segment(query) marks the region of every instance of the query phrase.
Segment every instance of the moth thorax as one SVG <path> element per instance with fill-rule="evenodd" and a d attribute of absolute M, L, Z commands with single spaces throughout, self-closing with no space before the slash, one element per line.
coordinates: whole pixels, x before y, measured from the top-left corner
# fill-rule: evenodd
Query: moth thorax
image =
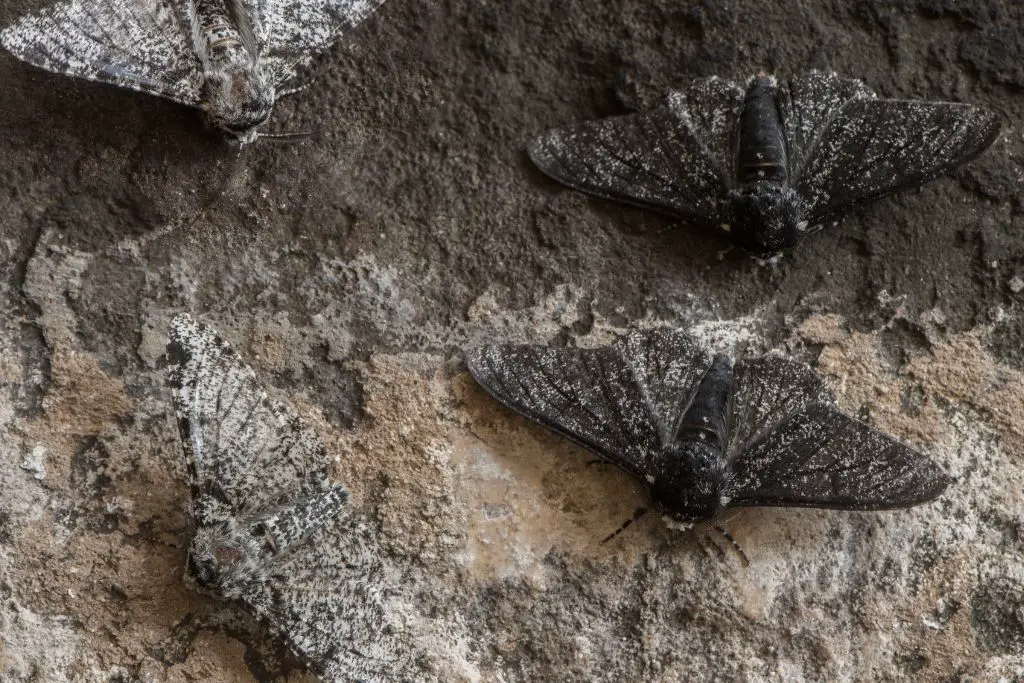
<path fill-rule="evenodd" d="M 274 85 L 264 76 L 258 63 L 252 63 L 247 54 L 242 54 L 237 63 L 229 64 L 222 69 L 205 73 L 204 90 L 205 109 L 214 125 L 245 143 L 251 142 L 256 136 L 255 129 L 266 121 L 271 115 L 275 99 Z"/>
<path fill-rule="evenodd" d="M 667 454 L 666 461 L 672 465 L 650 482 L 650 494 L 652 501 L 663 513 L 679 522 L 686 523 L 713 519 L 727 502 L 731 481 L 731 471 L 727 463 L 719 457 L 718 450 L 700 442 L 690 442 L 680 446 L 672 453 Z"/>
<path fill-rule="evenodd" d="M 233 521 L 210 528 L 204 528 L 197 531 L 189 547 L 186 580 L 200 590 L 224 598 L 238 598 L 248 584 L 262 579 L 265 565 L 263 547 L 254 538 L 237 527 Z"/>
<path fill-rule="evenodd" d="M 806 223 L 803 219 L 799 195 L 790 187 L 766 181 L 747 184 L 742 189 L 731 193 L 733 215 L 732 234 L 743 248 L 756 254 L 773 254 L 793 247 L 802 240 L 806 229 Z"/>

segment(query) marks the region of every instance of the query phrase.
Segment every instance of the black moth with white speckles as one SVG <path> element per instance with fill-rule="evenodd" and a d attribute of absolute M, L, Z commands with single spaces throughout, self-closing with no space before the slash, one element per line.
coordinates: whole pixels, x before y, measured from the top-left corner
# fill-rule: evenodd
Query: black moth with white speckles
<path fill-rule="evenodd" d="M 738 245 L 756 254 L 770 254 L 792 248 L 807 235 L 836 220 L 852 207 L 924 183 L 976 157 L 996 139 L 1000 128 L 996 115 L 968 104 L 878 98 L 859 81 L 814 71 L 779 84 L 774 77 L 756 76 L 745 87 L 717 77 L 695 81 L 687 90 L 670 93 L 664 104 L 650 111 L 586 122 L 546 132 L 529 143 L 528 152 L 535 165 L 554 179 L 577 190 L 674 214 L 692 224 L 726 231 Z"/>
<path fill-rule="evenodd" d="M 931 460 L 900 442 L 840 412 L 822 380 L 806 366 L 772 355 L 732 362 L 727 356 L 709 354 L 692 338 L 675 330 L 634 331 L 609 346 L 593 349 L 500 345 L 476 347 L 467 353 L 468 368 L 476 380 L 502 404 L 576 442 L 645 483 L 654 506 L 679 524 L 713 520 L 730 506 L 796 506 L 856 510 L 879 510 L 913 506 L 936 498 L 947 487 L 948 479 Z"/>

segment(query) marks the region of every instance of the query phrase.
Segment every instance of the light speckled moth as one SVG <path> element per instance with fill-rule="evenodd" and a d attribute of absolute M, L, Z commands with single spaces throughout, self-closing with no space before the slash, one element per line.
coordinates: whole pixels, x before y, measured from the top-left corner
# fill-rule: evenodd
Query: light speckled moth
<path fill-rule="evenodd" d="M 24 18 L 0 32 L 0 43 L 16 57 L 50 71 L 155 94 L 204 110 L 215 126 L 246 144 L 259 136 L 257 130 L 270 116 L 275 102 L 293 84 L 299 68 L 374 11 L 385 0 L 67 0 Z"/>
<path fill-rule="evenodd" d="M 186 578 L 191 585 L 218 598 L 238 600 L 288 642 L 292 649 L 325 680 L 379 682 L 399 680 L 427 680 L 416 673 L 417 638 L 404 620 L 405 609 L 397 591 L 402 579 L 384 561 L 368 521 L 345 511 L 346 489 L 329 477 L 326 449 L 317 434 L 287 405 L 269 398 L 248 366 L 208 327 L 183 314 L 174 318 L 168 350 L 168 375 L 185 452 L 194 534 L 189 545 Z"/>

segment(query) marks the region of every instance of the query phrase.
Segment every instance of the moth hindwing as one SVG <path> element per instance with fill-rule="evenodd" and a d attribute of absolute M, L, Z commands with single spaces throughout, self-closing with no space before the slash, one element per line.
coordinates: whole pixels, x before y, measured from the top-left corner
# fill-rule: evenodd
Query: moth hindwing
<path fill-rule="evenodd" d="M 351 28 L 375 10 L 384 0 L 113 0 L 65 0 L 34 14 L 27 15 L 0 33 L 0 43 L 15 56 L 31 64 L 50 71 L 160 95 L 183 104 L 203 109 L 216 127 L 246 144 L 258 137 L 257 129 L 269 118 L 276 100 L 315 54 L 329 47 L 340 34 Z"/>
<path fill-rule="evenodd" d="M 769 254 L 792 248 L 810 233 L 839 218 L 852 207 L 926 182 L 973 159 L 995 140 L 1000 128 L 995 114 L 966 104 L 876 98 L 860 81 L 814 71 L 782 83 L 770 76 L 756 76 L 744 87 L 720 78 L 698 80 L 685 90 L 671 93 L 662 105 L 650 111 L 586 122 L 548 131 L 531 141 L 527 149 L 534 164 L 555 180 L 585 192 L 674 214 L 698 226 L 724 230 L 741 246 L 754 253 Z"/>
<path fill-rule="evenodd" d="M 820 378 L 804 366 L 773 355 L 733 362 L 724 355 L 710 356 L 695 340 L 677 330 L 633 331 L 610 346 L 593 349 L 498 345 L 478 347 L 467 351 L 467 363 L 472 376 L 501 403 L 571 439 L 634 476 L 646 486 L 653 505 L 680 524 L 716 519 L 730 506 L 800 506 L 857 510 L 876 510 L 911 506 L 936 498 L 949 483 L 943 472 L 923 455 L 896 440 L 840 412 Z"/>
<path fill-rule="evenodd" d="M 286 404 L 269 399 L 253 372 L 213 330 L 185 314 L 174 318 L 168 348 L 168 375 L 184 448 L 195 531 L 188 550 L 187 578 L 193 585 L 217 597 L 238 600 L 288 642 L 292 649 L 327 680 L 388 681 L 393 673 L 411 671 L 416 659 L 414 640 L 401 625 L 401 610 L 392 606 L 398 591 L 369 522 L 356 513 L 344 514 L 347 490 L 329 477 L 327 452 L 319 436 Z"/>

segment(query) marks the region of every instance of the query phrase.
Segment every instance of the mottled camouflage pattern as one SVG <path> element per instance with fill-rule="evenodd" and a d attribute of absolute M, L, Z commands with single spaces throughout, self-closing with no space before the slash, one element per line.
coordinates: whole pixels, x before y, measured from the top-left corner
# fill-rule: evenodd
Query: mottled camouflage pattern
<path fill-rule="evenodd" d="M 0 33 L 0 44 L 17 57 L 46 70 L 160 95 L 206 111 L 214 125 L 246 144 L 258 137 L 257 129 L 270 116 L 275 100 L 317 52 L 327 49 L 343 31 L 352 28 L 382 4 L 384 0 L 68 0 L 23 18 Z"/>
<path fill-rule="evenodd" d="M 174 319 L 168 349 L 168 375 L 185 451 L 195 533 L 189 547 L 187 580 L 199 589 L 224 599 L 237 599 L 287 641 L 299 656 L 326 680 L 390 681 L 414 679 L 416 638 L 403 627 L 401 615 L 406 609 L 399 596 L 400 579 L 383 561 L 368 522 L 343 512 L 346 490 L 331 480 L 327 468 L 329 461 L 321 439 L 288 405 L 270 400 L 250 368 L 210 328 L 183 314 Z"/>

